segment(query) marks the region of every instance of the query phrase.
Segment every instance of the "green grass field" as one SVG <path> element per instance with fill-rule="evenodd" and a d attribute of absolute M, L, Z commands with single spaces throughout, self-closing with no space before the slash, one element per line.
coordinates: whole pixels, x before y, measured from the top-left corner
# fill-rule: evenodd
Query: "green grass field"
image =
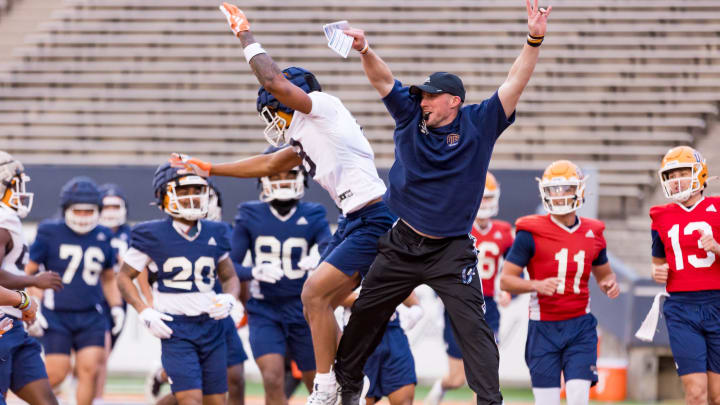
<path fill-rule="evenodd" d="M 142 378 L 132 377 L 113 377 L 108 382 L 108 386 L 106 392 L 110 395 L 117 394 L 142 395 L 144 382 Z M 530 389 L 518 388 L 502 389 L 506 404 L 510 405 L 533 404 L 533 397 Z M 450 391 L 445 395 L 445 400 L 450 403 L 471 405 L 473 397 L 472 391 L 466 387 L 461 389 Z M 251 399 L 261 400 L 263 396 L 263 388 L 261 384 L 256 382 L 248 382 L 246 388 L 246 396 Z M 626 402 L 615 402 L 614 404 L 632 405 L 651 404 L 677 405 L 682 404 L 682 401 L 646 402 L 624 401 Z M 416 402 L 421 402 L 431 388 L 427 386 L 418 386 L 416 390 Z M 307 394 L 307 390 L 302 386 L 298 388 L 294 398 L 304 398 Z M 606 404 L 609 402 L 590 402 L 593 404 Z M 387 403 L 387 399 L 380 402 Z M 247 401 L 252 403 L 257 401 Z"/>

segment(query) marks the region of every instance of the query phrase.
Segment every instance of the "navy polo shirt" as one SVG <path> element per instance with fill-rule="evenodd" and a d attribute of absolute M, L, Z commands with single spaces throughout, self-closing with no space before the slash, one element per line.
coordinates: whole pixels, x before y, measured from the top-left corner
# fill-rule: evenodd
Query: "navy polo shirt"
<path fill-rule="evenodd" d="M 499 136 L 515 120 L 515 113 L 507 119 L 497 92 L 481 103 L 463 106 L 452 123 L 438 128 L 424 128 L 419 96 L 410 95 L 409 89 L 396 80 L 393 88 L 383 101 L 397 125 L 394 132 L 395 152 L 395 161 L 389 173 L 389 185 L 384 198 L 390 210 L 420 232 L 435 236 L 447 237 L 469 234 L 483 195 L 487 170 L 495 142 Z"/>

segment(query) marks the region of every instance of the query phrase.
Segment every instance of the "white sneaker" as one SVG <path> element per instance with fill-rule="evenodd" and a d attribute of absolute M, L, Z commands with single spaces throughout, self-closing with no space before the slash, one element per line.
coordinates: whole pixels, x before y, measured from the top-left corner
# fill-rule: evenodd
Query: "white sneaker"
<path fill-rule="evenodd" d="M 334 389 L 330 389 L 329 391 L 323 391 L 319 390 L 318 384 L 315 384 L 313 391 L 308 397 L 306 405 L 338 405 L 340 398 L 338 394 L 340 389 L 339 384 L 336 383 Z"/>
<path fill-rule="evenodd" d="M 423 402 L 423 405 L 438 405 L 442 399 L 444 395 L 444 391 L 442 388 L 442 380 L 438 379 L 433 385 L 431 389 L 426 397 Z"/>

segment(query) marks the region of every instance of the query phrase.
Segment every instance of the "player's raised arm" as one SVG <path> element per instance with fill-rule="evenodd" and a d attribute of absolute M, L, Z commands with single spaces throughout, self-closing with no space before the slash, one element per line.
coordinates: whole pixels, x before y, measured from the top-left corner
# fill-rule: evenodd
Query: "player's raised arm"
<path fill-rule="evenodd" d="M 182 168 L 188 171 L 203 177 L 214 176 L 224 176 L 244 178 L 251 178 L 269 176 L 283 171 L 287 171 L 302 164 L 302 158 L 290 148 L 284 148 L 273 153 L 260 155 L 232 162 L 213 164 L 185 155 L 173 153 L 169 160 L 172 166 Z"/>
<path fill-rule="evenodd" d="M 363 30 L 355 28 L 351 28 L 342 32 L 354 38 L 352 47 L 361 54 L 362 66 L 372 86 L 377 90 L 381 97 L 388 96 L 394 85 L 394 77 L 389 67 L 370 47 Z"/>
<path fill-rule="evenodd" d="M 262 87 L 272 94 L 279 102 L 294 110 L 300 111 L 306 114 L 312 110 L 312 102 L 309 96 L 301 89 L 286 79 L 281 70 L 273 60 L 255 39 L 250 31 L 250 25 L 245 15 L 237 6 L 224 2 L 219 8 L 226 17 L 232 31 L 241 41 L 246 59 Z"/>
<path fill-rule="evenodd" d="M 547 27 L 547 20 L 551 12 L 552 6 L 546 9 L 538 7 L 538 0 L 534 0 L 534 5 L 530 2 L 533 0 L 526 0 L 526 7 L 528 15 L 528 24 L 529 32 L 526 43 L 520 55 L 513 64 L 506 80 L 500 87 L 498 91 L 498 95 L 503 106 L 506 116 L 510 117 L 515 110 L 521 94 L 529 81 L 537 63 L 539 56 L 539 48 L 544 38 Z"/>

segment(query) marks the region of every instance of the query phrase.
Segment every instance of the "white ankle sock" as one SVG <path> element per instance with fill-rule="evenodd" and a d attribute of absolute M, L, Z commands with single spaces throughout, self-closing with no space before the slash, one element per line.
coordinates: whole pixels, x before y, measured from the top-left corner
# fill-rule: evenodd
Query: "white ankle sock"
<path fill-rule="evenodd" d="M 336 381 L 335 375 L 332 370 L 327 373 L 317 373 L 313 381 L 320 391 L 327 391 L 335 389 Z"/>

